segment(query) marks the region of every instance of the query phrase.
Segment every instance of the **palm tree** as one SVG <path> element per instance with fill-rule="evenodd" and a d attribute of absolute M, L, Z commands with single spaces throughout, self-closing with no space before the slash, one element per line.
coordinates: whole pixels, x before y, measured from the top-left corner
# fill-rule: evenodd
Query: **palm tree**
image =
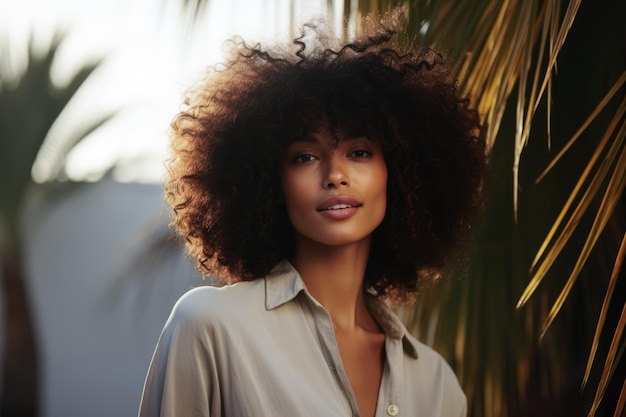
<path fill-rule="evenodd" d="M 0 400 L 0 415 L 11 416 L 37 416 L 37 393 L 38 375 L 37 344 L 25 283 L 20 251 L 21 245 L 18 227 L 21 206 L 26 192 L 32 183 L 31 168 L 42 147 L 48 131 L 71 98 L 100 63 L 96 62 L 86 65 L 64 87 L 54 86 L 50 79 L 50 68 L 64 36 L 57 35 L 48 50 L 42 55 L 36 53 L 31 42 L 27 68 L 20 74 L 14 74 L 6 60 L 0 68 L 0 188 L 2 195 L 0 206 L 0 258 L 4 315 L 4 342 L 2 362 L 2 394 Z M 65 156 L 72 147 L 112 116 L 108 114 L 89 124 L 47 154 L 51 160 L 50 177 L 55 178 L 62 170 Z M 6 38 L 0 46 L 1 55 L 10 59 Z"/>

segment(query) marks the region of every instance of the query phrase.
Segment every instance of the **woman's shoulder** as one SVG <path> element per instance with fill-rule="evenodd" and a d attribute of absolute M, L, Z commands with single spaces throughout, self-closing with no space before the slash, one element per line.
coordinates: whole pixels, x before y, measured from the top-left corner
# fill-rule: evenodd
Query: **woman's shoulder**
<path fill-rule="evenodd" d="M 413 362 L 420 368 L 420 375 L 428 375 L 428 379 L 433 378 L 433 380 L 439 380 L 444 384 L 455 388 L 460 386 L 456 375 L 449 364 L 443 356 L 431 347 L 418 340 L 408 333 L 406 336 L 411 340 L 417 351 L 417 360 Z"/>
<path fill-rule="evenodd" d="M 235 317 L 244 313 L 248 315 L 260 308 L 264 308 L 264 301 L 265 291 L 264 278 L 251 281 L 241 282 L 220 287 L 210 286 L 204 286 L 193 288 L 180 297 L 172 311 L 171 320 L 175 321 L 196 322 L 215 322 L 216 318 Z"/>
<path fill-rule="evenodd" d="M 405 362 L 405 386 L 407 390 L 407 394 L 416 407 L 422 407 L 428 404 L 428 412 L 424 415 L 449 416 L 457 417 L 466 415 L 466 397 L 453 370 L 443 356 L 432 348 L 408 335 L 417 350 L 417 358 Z"/>

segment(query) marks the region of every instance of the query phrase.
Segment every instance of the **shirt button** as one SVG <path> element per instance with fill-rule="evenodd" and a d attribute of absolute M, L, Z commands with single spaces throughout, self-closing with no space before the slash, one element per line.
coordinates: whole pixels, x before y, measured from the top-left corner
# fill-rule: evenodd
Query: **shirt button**
<path fill-rule="evenodd" d="M 387 414 L 390 416 L 397 416 L 399 412 L 399 408 L 397 405 L 393 404 L 392 404 L 388 406 L 387 410 Z"/>

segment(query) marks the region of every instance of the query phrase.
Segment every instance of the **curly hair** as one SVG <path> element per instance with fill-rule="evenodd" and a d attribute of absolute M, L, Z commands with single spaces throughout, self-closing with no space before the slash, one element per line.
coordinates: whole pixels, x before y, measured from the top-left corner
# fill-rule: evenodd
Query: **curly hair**
<path fill-rule="evenodd" d="M 284 152 L 296 136 L 319 128 L 320 123 L 329 123 L 331 129 L 365 136 L 380 143 L 388 169 L 387 210 L 383 221 L 374 234 L 364 285 L 381 296 L 396 294 L 407 296 L 416 292 L 419 283 L 447 264 L 455 246 L 467 236 L 471 221 L 483 200 L 483 179 L 486 165 L 485 146 L 479 116 L 466 97 L 460 97 L 450 61 L 439 52 L 402 43 L 398 38 L 402 26 L 397 17 L 388 15 L 351 42 L 340 45 L 321 21 L 304 25 L 300 35 L 289 44 L 269 49 L 235 40 L 228 61 L 219 68 L 214 68 L 187 95 L 184 109 L 172 123 L 172 156 L 168 165 L 170 177 L 166 183 L 166 199 L 174 209 L 173 225 L 186 241 L 189 252 L 203 273 L 220 275 L 225 282 L 256 279 L 267 274 L 276 263 L 291 256 L 294 244 L 294 233 L 282 201 L 279 173 Z"/>

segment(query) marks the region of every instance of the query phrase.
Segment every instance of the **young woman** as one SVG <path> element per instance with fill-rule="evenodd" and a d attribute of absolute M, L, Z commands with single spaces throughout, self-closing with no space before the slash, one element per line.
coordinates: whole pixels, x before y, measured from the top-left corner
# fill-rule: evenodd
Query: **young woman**
<path fill-rule="evenodd" d="M 293 45 L 266 50 L 257 45 L 236 44 L 229 61 L 190 92 L 184 111 L 174 120 L 170 178 L 166 187 L 167 199 L 174 209 L 174 224 L 203 272 L 220 276 L 228 286 L 194 288 L 179 300 L 166 324 L 153 357 L 143 394 L 139 416 L 183 417 L 188 416 L 364 416 L 465 416 L 466 400 L 451 369 L 439 355 L 413 338 L 387 305 L 412 299 L 420 285 L 433 279 L 449 259 L 453 249 L 467 234 L 471 220 L 481 202 L 485 152 L 478 115 L 458 93 L 449 61 L 434 50 L 403 47 L 397 41 L 397 16 L 390 15 L 348 45 L 338 45 L 321 25 L 306 25 Z"/>

